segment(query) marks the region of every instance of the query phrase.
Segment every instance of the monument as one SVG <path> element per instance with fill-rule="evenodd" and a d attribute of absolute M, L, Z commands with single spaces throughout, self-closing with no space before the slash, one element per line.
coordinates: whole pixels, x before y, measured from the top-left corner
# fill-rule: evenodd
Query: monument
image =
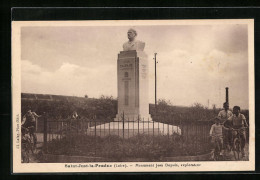
<path fill-rule="evenodd" d="M 149 72 L 148 61 L 147 56 L 144 51 L 145 43 L 141 41 L 136 40 L 137 32 L 133 29 L 129 29 L 128 33 L 127 33 L 129 41 L 123 44 L 123 50 L 118 55 L 117 65 L 118 101 L 118 113 L 114 121 L 122 121 L 122 115 L 124 112 L 124 121 L 136 121 L 140 120 L 147 121 L 152 121 L 151 117 L 149 113 L 149 99 L 148 90 Z"/>
<path fill-rule="evenodd" d="M 147 56 L 144 51 L 145 43 L 136 39 L 137 33 L 134 29 L 129 29 L 127 33 L 129 41 L 123 44 L 123 50 L 118 54 L 117 65 L 117 77 L 118 99 L 118 111 L 116 116 L 112 122 L 90 127 L 89 130 L 88 135 L 102 136 L 103 137 L 109 135 L 117 135 L 121 137 L 128 138 L 137 135 L 141 134 L 160 135 L 170 135 L 176 133 L 181 135 L 181 129 L 177 126 L 152 121 L 152 119 L 149 113 L 149 97 L 148 93 L 149 88 L 148 84 L 149 78 L 149 72 L 148 61 Z"/>

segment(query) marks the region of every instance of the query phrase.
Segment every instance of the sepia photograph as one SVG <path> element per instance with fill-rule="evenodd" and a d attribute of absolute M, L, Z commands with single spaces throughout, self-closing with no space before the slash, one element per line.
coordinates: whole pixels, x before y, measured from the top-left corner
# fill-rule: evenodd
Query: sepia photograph
<path fill-rule="evenodd" d="M 190 171 L 253 171 L 255 167 L 254 50 L 254 19 L 219 19 L 215 20 L 137 20 L 97 21 L 12 21 L 12 106 L 13 116 L 12 125 L 13 171 L 19 173 L 80 172 L 167 172 Z"/>

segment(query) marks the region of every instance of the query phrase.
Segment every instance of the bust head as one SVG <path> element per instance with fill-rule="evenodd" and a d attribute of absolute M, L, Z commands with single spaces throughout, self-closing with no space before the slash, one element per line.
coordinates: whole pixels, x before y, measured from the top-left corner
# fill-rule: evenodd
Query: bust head
<path fill-rule="evenodd" d="M 135 30 L 131 28 L 130 28 L 127 33 L 127 34 L 129 41 L 133 41 L 137 35 L 137 34 L 136 30 Z"/>
<path fill-rule="evenodd" d="M 130 28 L 127 33 L 127 34 L 129 41 L 125 42 L 123 45 L 123 50 L 125 51 L 134 50 L 139 51 L 143 51 L 145 46 L 145 43 L 141 41 L 137 40 L 135 40 L 135 39 L 137 35 L 137 33 L 135 29 Z"/>

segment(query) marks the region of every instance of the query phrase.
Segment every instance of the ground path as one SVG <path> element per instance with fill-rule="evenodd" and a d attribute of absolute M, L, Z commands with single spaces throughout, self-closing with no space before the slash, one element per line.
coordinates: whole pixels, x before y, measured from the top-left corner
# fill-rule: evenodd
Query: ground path
<path fill-rule="evenodd" d="M 229 152 L 225 152 L 224 159 L 230 161 L 235 161 L 235 159 L 233 151 Z M 248 161 L 249 159 L 249 146 L 247 143 L 245 146 L 245 157 L 240 159 L 243 161 Z"/>
<path fill-rule="evenodd" d="M 30 163 L 40 163 L 40 160 L 38 159 L 39 155 L 38 153 L 41 151 L 41 148 L 37 148 L 36 152 L 33 155 L 30 151 L 29 157 L 30 159 Z M 235 161 L 234 155 L 232 151 L 230 152 L 225 152 L 224 159 L 224 161 Z M 245 157 L 240 159 L 242 160 L 240 161 L 248 161 L 249 159 L 249 148 L 248 144 L 246 144 L 245 149 Z M 39 147 L 43 144 L 39 144 L 39 146 L 37 147 Z"/>
<path fill-rule="evenodd" d="M 39 155 L 38 154 L 41 150 L 41 148 L 43 144 L 43 134 L 41 133 L 37 133 L 37 137 L 38 141 L 37 148 L 36 152 L 34 154 L 30 152 L 29 157 L 30 155 L 29 159 L 30 157 L 30 163 L 38 163 L 41 161 L 38 159 Z M 235 160 L 233 152 L 234 151 L 228 152 L 225 151 L 224 157 L 224 161 L 235 161 Z M 248 161 L 249 159 L 249 147 L 248 142 L 245 147 L 245 157 L 240 159 L 242 160 L 240 161 Z M 55 139 L 55 134 L 54 137 Z"/>

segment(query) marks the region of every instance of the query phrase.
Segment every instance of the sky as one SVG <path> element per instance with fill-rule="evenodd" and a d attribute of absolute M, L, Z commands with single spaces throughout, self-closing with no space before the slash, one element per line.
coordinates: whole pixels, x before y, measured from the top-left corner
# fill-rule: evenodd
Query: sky
<path fill-rule="evenodd" d="M 248 89 L 248 29 L 246 24 L 217 24 L 215 25 L 187 25 L 133 26 L 60 26 L 22 27 L 21 32 L 21 43 L 22 93 L 54 94 L 58 95 L 81 96 L 89 95 L 87 97 L 99 98 L 101 95 L 117 97 L 117 57 L 122 48 L 123 43 L 127 41 L 127 30 L 130 28 L 135 28 L 138 34 L 137 39 L 145 42 L 145 52 L 148 56 L 149 66 L 149 99 L 150 103 L 154 103 L 154 53 L 157 52 L 157 98 L 162 99 L 169 100 L 172 105 L 183 106 L 190 106 L 195 103 L 200 103 L 205 106 L 216 104 L 220 108 L 225 100 L 225 87 L 229 87 L 229 96 L 230 106 L 238 105 L 243 109 L 248 109 L 249 104 Z"/>

